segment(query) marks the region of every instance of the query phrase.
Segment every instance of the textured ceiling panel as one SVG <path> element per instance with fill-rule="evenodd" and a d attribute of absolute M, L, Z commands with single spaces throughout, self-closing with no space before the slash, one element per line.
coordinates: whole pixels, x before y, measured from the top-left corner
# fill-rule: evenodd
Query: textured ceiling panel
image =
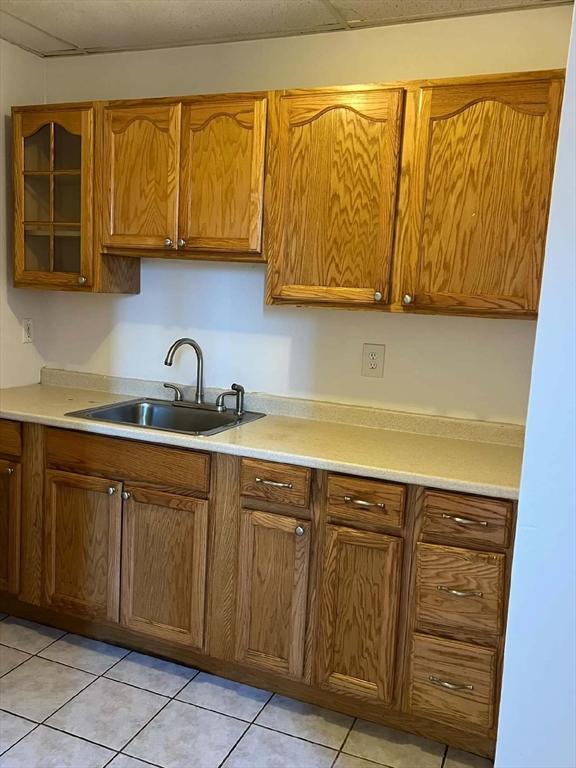
<path fill-rule="evenodd" d="M 319 0 L 1 0 L 2 9 L 54 35 L 71 41 L 84 50 L 155 47 L 296 33 L 331 29 L 343 26 L 329 6 Z"/>
<path fill-rule="evenodd" d="M 494 11 L 499 11 L 559 4 L 551 0 L 493 0 L 330 0 L 331 4 L 339 11 L 350 26 L 377 26 L 386 24 L 406 22 L 411 20 L 466 15 Z"/>
<path fill-rule="evenodd" d="M 157 48 L 290 35 L 391 24 L 414 20 L 568 3 L 572 0 L 0 0 L 0 36 L 18 45 L 43 55 Z"/>
<path fill-rule="evenodd" d="M 0 10 L 0 37 L 19 46 L 35 52 L 50 53 L 54 53 L 74 49 L 74 46 L 53 37 L 44 32 L 5 13 Z M 0 7 L 4 8 L 4 4 L 0 1 Z"/>

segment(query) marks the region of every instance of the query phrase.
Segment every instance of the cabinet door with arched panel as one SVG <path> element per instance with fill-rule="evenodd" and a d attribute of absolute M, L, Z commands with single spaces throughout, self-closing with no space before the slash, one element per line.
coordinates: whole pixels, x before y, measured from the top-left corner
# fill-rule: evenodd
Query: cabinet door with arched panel
<path fill-rule="evenodd" d="M 381 306 L 388 302 L 398 178 L 403 89 L 368 86 L 364 88 L 345 88 L 322 91 L 288 91 L 275 93 L 271 109 L 266 198 L 266 247 L 269 264 L 267 299 L 269 303 L 288 303 Z"/>
<path fill-rule="evenodd" d="M 93 144 L 94 118 L 92 105 L 63 108 L 51 107 L 13 108 L 14 217 L 15 283 L 23 286 L 90 289 L 93 283 Z"/>
<path fill-rule="evenodd" d="M 103 127 L 103 219 L 102 242 L 109 249 L 157 249 L 170 252 L 176 248 L 179 162 L 180 105 L 176 103 L 159 103 L 151 102 L 132 102 L 128 105 L 110 104 L 104 108 Z"/>
<path fill-rule="evenodd" d="M 537 310 L 563 81 L 562 75 L 548 72 L 425 85 L 411 91 L 408 97 L 405 134 L 405 170 L 400 209 L 398 255 L 401 266 L 397 298 L 407 309 L 474 314 L 533 314 Z"/>
<path fill-rule="evenodd" d="M 233 94 L 229 96 L 203 97 L 184 103 L 182 108 L 181 167 L 179 213 L 179 249 L 188 251 L 219 252 L 257 256 L 261 251 L 261 244 L 267 99 L 259 94 Z"/>

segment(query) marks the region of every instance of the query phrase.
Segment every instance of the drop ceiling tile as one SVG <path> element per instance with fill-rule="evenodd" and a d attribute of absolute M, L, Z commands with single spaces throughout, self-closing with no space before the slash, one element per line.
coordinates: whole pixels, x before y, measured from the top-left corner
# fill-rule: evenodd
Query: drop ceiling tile
<path fill-rule="evenodd" d="M 546 0 L 329 0 L 331 4 L 346 20 L 351 27 L 382 25 L 390 23 L 399 23 L 412 20 L 431 18 L 468 15 L 498 10 L 507 10 L 546 5 Z M 548 0 L 549 4 L 558 4 L 558 2 Z"/>
<path fill-rule="evenodd" d="M 2 8 L 24 21 L 32 22 L 50 34 L 70 41 L 81 48 L 91 50 L 154 47 L 297 33 L 342 28 L 337 15 L 321 0 L 81 0 L 51 0 L 2 0 Z"/>
<path fill-rule="evenodd" d="M 40 54 L 45 54 L 71 50 L 75 47 L 69 44 L 27 24 L 16 18 L 0 10 L 0 38 L 4 39 L 19 46 Z"/>

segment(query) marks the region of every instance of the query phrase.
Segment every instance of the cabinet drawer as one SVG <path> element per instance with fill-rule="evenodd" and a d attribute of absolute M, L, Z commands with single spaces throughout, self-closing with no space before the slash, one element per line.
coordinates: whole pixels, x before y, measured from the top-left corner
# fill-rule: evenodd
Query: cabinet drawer
<path fill-rule="evenodd" d="M 21 424 L 15 421 L 1 419 L 0 422 L 0 454 L 19 457 L 21 455 L 22 449 Z"/>
<path fill-rule="evenodd" d="M 328 515 L 344 522 L 368 523 L 393 528 L 402 528 L 404 520 L 405 489 L 402 485 L 344 475 L 329 475 L 328 482 L 328 504 L 327 509 Z"/>
<path fill-rule="evenodd" d="M 307 507 L 309 503 L 311 469 L 279 463 L 248 459 L 242 459 L 240 483 L 241 494 L 250 497 L 301 507 Z"/>
<path fill-rule="evenodd" d="M 409 706 L 412 713 L 448 722 L 461 722 L 487 729 L 494 725 L 496 663 L 497 651 L 468 644 L 415 634 L 412 645 L 409 696 Z"/>
<path fill-rule="evenodd" d="M 419 543 L 417 547 L 416 574 L 416 615 L 419 628 L 435 628 L 496 635 L 501 632 L 504 597 L 505 556 L 501 554 L 487 553 L 451 547 Z"/>
<path fill-rule="evenodd" d="M 153 487 L 186 495 L 207 494 L 210 486 L 210 455 L 207 453 L 97 435 L 51 428 L 47 430 L 46 445 L 47 463 L 49 467 L 136 483 L 143 487 Z"/>
<path fill-rule="evenodd" d="M 423 536 L 432 536 L 463 545 L 469 544 L 490 547 L 506 547 L 510 544 L 512 523 L 513 504 L 509 501 L 427 490 L 424 495 L 424 513 Z"/>

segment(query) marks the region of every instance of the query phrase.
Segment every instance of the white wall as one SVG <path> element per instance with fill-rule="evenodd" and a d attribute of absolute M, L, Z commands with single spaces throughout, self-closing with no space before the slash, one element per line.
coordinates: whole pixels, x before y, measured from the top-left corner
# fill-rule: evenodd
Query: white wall
<path fill-rule="evenodd" d="M 28 103 L 43 103 L 45 88 L 44 76 L 45 69 L 43 60 L 0 39 L 0 387 L 16 386 L 37 382 L 43 359 L 36 344 L 21 344 L 21 318 L 28 317 L 46 318 L 48 310 L 47 296 L 34 296 L 30 292 L 17 290 L 12 287 L 12 274 L 11 189 L 7 177 L 7 169 L 11 168 L 11 151 L 10 106 Z"/>
<path fill-rule="evenodd" d="M 237 379 L 248 388 L 278 394 L 370 404 L 397 409 L 519 423 L 524 422 L 535 322 L 416 316 L 400 317 L 364 312 L 266 307 L 263 303 L 264 267 L 144 261 L 142 271 L 142 294 L 138 297 L 55 295 L 50 298 L 50 311 L 42 317 L 45 334 L 39 350 L 51 365 L 95 372 L 158 379 L 166 374 L 161 362 L 168 344 L 179 335 L 194 335 L 206 349 L 208 386 L 224 386 Z M 136 53 L 55 59 L 47 62 L 47 101 L 60 101 L 292 87 L 562 67 L 566 58 L 570 13 L 566 6 L 546 9 L 445 20 L 342 33 Z M 385 377 L 381 380 L 360 378 L 361 343 L 386 343 Z M 193 362 L 184 355 L 170 375 L 185 381 L 192 376 Z"/>
<path fill-rule="evenodd" d="M 576 45 L 573 37 L 562 119 L 543 280 L 543 284 L 531 386 L 512 583 L 499 736 L 496 764 L 499 768 L 574 768 L 576 764 L 576 227 L 575 219 L 576 203 Z"/>

